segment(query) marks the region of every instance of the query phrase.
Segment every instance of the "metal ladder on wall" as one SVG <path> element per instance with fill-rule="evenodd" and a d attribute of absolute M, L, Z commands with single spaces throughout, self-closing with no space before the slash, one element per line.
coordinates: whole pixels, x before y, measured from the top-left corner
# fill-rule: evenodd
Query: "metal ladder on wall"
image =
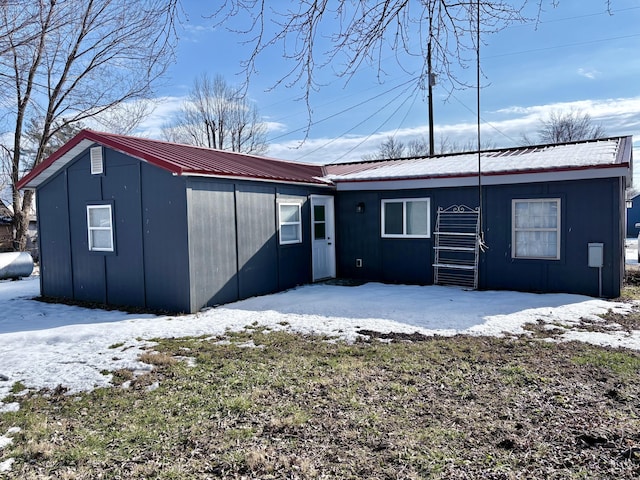
<path fill-rule="evenodd" d="M 447 208 L 439 207 L 434 235 L 435 239 L 434 248 L 435 252 L 434 269 L 434 283 L 440 285 L 453 285 L 476 289 L 478 285 L 478 274 L 480 213 L 478 208 L 472 208 L 462 205 L 455 205 Z"/>

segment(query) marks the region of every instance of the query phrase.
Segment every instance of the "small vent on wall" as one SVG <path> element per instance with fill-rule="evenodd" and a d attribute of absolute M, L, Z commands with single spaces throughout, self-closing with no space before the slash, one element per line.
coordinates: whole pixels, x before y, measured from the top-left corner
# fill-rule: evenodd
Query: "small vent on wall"
<path fill-rule="evenodd" d="M 103 151 L 102 147 L 98 146 L 99 147 L 93 147 L 90 149 L 91 171 L 92 175 L 102 174 L 104 169 L 103 168 Z"/>

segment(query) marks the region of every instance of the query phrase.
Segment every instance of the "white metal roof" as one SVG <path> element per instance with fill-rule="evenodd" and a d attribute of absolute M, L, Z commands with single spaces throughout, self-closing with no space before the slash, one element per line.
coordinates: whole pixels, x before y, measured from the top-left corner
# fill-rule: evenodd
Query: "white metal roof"
<path fill-rule="evenodd" d="M 527 177 L 527 181 L 532 181 L 532 175 L 548 176 L 553 173 L 574 172 L 576 177 L 594 178 L 593 172 L 586 172 L 594 169 L 603 170 L 599 176 L 625 176 L 630 174 L 631 160 L 631 137 L 618 137 L 614 138 L 565 144 L 527 147 L 480 152 L 480 171 L 483 176 L 501 176 L 504 182 L 495 181 L 491 183 L 515 183 L 513 176 L 523 175 Z M 338 184 L 345 182 L 362 182 L 422 179 L 460 179 L 479 176 L 478 154 L 476 152 L 442 156 L 328 165 L 326 178 Z M 558 180 L 567 179 L 567 174 L 558 176 Z M 508 182 L 507 176 L 512 177 Z"/>

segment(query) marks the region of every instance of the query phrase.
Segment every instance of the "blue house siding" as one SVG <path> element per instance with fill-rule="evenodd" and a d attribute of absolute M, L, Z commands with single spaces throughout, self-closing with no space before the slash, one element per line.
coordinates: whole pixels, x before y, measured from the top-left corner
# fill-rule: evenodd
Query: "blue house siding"
<path fill-rule="evenodd" d="M 488 186 L 483 186 L 483 212 L 485 241 L 489 249 L 480 255 L 479 289 L 504 289 L 540 292 L 564 292 L 598 296 L 598 269 L 587 267 L 588 242 L 604 243 L 605 264 L 602 270 L 602 295 L 608 297 L 619 296 L 624 267 L 619 248 L 623 239 L 619 225 L 624 206 L 620 196 L 621 178 Z M 477 187 L 461 187 L 397 191 L 340 191 L 337 196 L 338 240 L 337 244 L 338 276 L 373 281 L 424 284 L 433 284 L 433 231 L 436 225 L 438 207 L 446 207 L 463 204 L 474 209 L 478 204 L 479 197 Z M 559 260 L 512 259 L 512 199 L 561 198 L 561 252 Z M 431 239 L 390 239 L 381 237 L 381 200 L 391 198 L 416 198 L 427 197 L 431 199 Z M 358 203 L 365 203 L 365 213 L 356 213 Z M 356 267 L 356 259 L 362 259 L 362 267 Z"/>
<path fill-rule="evenodd" d="M 336 239 L 337 273 L 338 277 L 366 280 L 371 279 L 383 280 L 382 244 L 380 236 L 380 196 L 378 192 L 366 191 L 359 192 L 339 192 L 335 200 L 336 218 Z M 355 212 L 359 204 L 363 204 L 365 212 L 359 213 Z M 362 260 L 362 267 L 356 267 L 356 259 Z"/>
<path fill-rule="evenodd" d="M 470 188 L 441 188 L 437 189 L 386 191 L 337 192 L 337 228 L 338 232 L 337 251 L 338 262 L 337 266 L 338 276 L 357 279 L 397 283 L 411 283 L 427 285 L 433 283 L 433 232 L 435 228 L 438 207 L 445 207 L 462 204 L 472 207 L 477 206 L 478 199 L 477 190 Z M 431 237 L 424 239 L 396 238 L 382 238 L 381 233 L 381 203 L 382 199 L 405 198 L 424 198 L 430 198 Z M 360 203 L 364 204 L 364 213 L 356 213 L 356 206 Z M 362 259 L 362 267 L 356 267 L 356 259 Z"/>
<path fill-rule="evenodd" d="M 69 216 L 67 190 L 67 174 L 63 173 L 54 178 L 36 192 L 38 224 L 40 232 L 45 232 L 45 235 L 39 234 L 40 262 L 40 272 L 41 294 L 44 296 L 69 299 L 73 297 L 70 236 L 69 227 Z"/>
<path fill-rule="evenodd" d="M 73 298 L 82 301 L 102 303 L 106 303 L 107 297 L 105 263 L 105 253 L 89 252 L 88 245 L 87 222 L 87 204 L 102 201 L 101 184 L 101 176 L 90 175 L 88 155 L 85 155 L 69 167 L 67 171 L 67 185 L 69 209 L 69 224 L 71 249 Z"/>
<path fill-rule="evenodd" d="M 276 193 L 276 200 L 285 201 L 291 200 L 301 203 L 302 243 L 278 245 L 278 290 L 283 290 L 311 282 L 312 278 L 311 239 L 311 214 L 309 197 L 313 194 L 327 194 L 319 189 L 313 189 L 289 186 L 278 186 Z M 277 210 L 276 213 L 276 239 L 277 237 Z"/>
<path fill-rule="evenodd" d="M 141 163 L 141 206 L 144 273 L 145 303 L 149 308 L 183 312 L 190 312 L 190 294 L 187 217 L 186 183 L 184 178 L 173 176 L 168 172 L 146 163 Z M 117 253 L 121 254 L 120 245 Z M 138 206 L 133 204 L 133 209 Z"/>
<path fill-rule="evenodd" d="M 106 287 L 106 303 L 135 306 L 145 306 L 144 261 L 142 235 L 142 216 L 140 184 L 140 163 L 117 152 L 107 151 L 105 157 L 108 162 L 108 170 L 105 175 L 100 177 L 102 192 L 102 200 L 111 202 L 113 209 L 114 230 L 116 250 L 115 254 L 107 254 L 101 255 L 105 263 Z"/>
<path fill-rule="evenodd" d="M 88 151 L 84 152 L 62 172 L 52 178 L 37 191 L 42 265 L 41 286 L 43 295 L 92 302 L 182 311 L 189 308 L 188 270 L 187 255 L 178 248 L 174 254 L 167 254 L 181 242 L 186 245 L 186 221 L 182 220 L 185 212 L 184 187 L 175 189 L 183 180 L 117 152 L 105 148 L 104 153 L 105 170 L 103 175 L 91 175 Z M 88 247 L 87 219 L 86 206 L 97 203 L 109 203 L 113 210 L 115 252 L 91 252 Z"/>
<path fill-rule="evenodd" d="M 490 248 L 481 257 L 481 287 L 487 289 L 509 289 L 527 291 L 577 293 L 598 296 L 598 269 L 588 267 L 588 242 L 604 243 L 604 266 L 602 270 L 602 293 L 606 298 L 619 295 L 624 268 L 623 259 L 620 255 L 623 240 L 619 226 L 624 207 L 620 198 L 620 178 L 607 179 L 560 182 L 551 182 L 489 187 L 485 189 L 485 239 Z M 522 199 L 527 198 L 561 198 L 561 251 L 559 260 L 513 259 L 511 251 L 511 199 Z"/>

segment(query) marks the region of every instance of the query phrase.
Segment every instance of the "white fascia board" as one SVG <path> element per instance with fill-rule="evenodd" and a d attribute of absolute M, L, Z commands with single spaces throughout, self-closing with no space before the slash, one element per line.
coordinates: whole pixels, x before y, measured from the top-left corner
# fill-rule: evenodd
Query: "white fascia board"
<path fill-rule="evenodd" d="M 85 150 L 96 143 L 91 140 L 84 139 L 59 158 L 23 187 L 23 189 L 35 189 L 47 181 L 54 176 L 68 164 L 71 162 Z"/>
<path fill-rule="evenodd" d="M 333 184 L 325 180 L 322 180 L 326 183 L 322 184 L 307 182 L 298 182 L 290 180 L 279 179 L 260 178 L 239 176 L 196 173 L 185 172 L 181 174 L 173 173 L 177 176 L 222 179 L 236 181 L 262 182 L 265 183 L 274 183 L 306 186 L 324 188 L 333 188 Z"/>
<path fill-rule="evenodd" d="M 466 176 L 464 177 L 452 177 L 421 179 L 409 179 L 358 181 L 342 181 L 334 178 L 337 191 L 382 190 L 380 191 L 437 188 L 479 186 L 478 176 Z M 599 168 L 575 171 L 569 171 L 496 175 L 481 176 L 481 185 L 496 185 L 562 181 L 620 177 L 624 177 L 628 175 L 629 168 L 625 166 L 610 168 Z"/>

